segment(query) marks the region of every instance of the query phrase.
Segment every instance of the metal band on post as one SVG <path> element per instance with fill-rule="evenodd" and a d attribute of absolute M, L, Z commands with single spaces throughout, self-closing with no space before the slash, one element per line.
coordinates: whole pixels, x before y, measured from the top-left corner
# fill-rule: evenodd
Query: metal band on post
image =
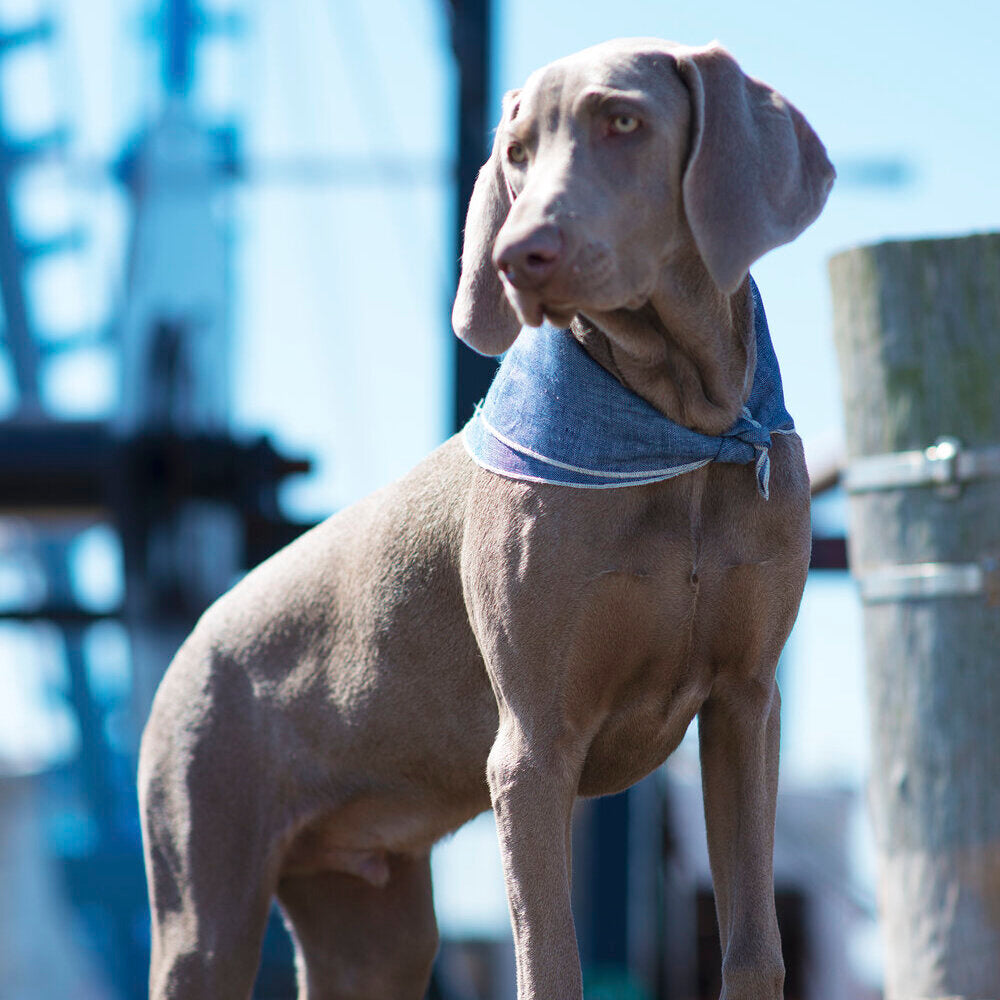
<path fill-rule="evenodd" d="M 878 491 L 933 486 L 944 496 L 952 499 L 958 496 L 962 485 L 973 481 L 1000 477 L 1000 445 L 967 451 L 955 437 L 940 437 L 935 444 L 925 449 L 862 457 L 851 463 L 845 471 L 843 479 L 845 490 L 852 495 Z M 977 563 L 926 562 L 917 564 L 884 566 L 857 573 L 862 599 L 869 604 L 938 598 L 985 596 L 990 605 L 1000 605 L 1000 560 L 986 559 Z"/>
<path fill-rule="evenodd" d="M 858 574 L 858 578 L 862 599 L 868 604 L 939 598 L 970 597 L 984 596 L 990 606 L 1000 606 L 1000 558 L 987 558 L 978 563 L 950 563 L 936 562 L 882 567 Z"/>
<path fill-rule="evenodd" d="M 943 436 L 933 445 L 925 449 L 862 457 L 852 461 L 844 473 L 843 484 L 849 494 L 923 486 L 938 486 L 947 496 L 956 496 L 961 486 L 968 482 L 990 478 L 1000 478 L 1000 445 L 979 449 L 964 449 L 957 439 Z"/>

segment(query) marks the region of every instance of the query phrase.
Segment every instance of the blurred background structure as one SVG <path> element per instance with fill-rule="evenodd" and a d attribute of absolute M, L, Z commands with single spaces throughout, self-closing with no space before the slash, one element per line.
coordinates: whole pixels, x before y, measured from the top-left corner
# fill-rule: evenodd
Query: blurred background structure
<path fill-rule="evenodd" d="M 846 574 L 844 504 L 838 484 L 843 437 L 824 260 L 835 248 L 880 237 L 1000 228 L 995 172 L 1000 137 L 988 128 L 997 95 L 992 47 L 1000 16 L 973 0 L 950 4 L 947 25 L 929 2 L 842 3 L 834 16 L 789 0 L 767 6 L 623 0 L 609 6 L 542 0 L 0 0 L 0 918 L 0 1000 L 133 1000 L 144 995 L 148 930 L 132 776 L 137 742 L 156 682 L 201 609 L 241 574 L 308 525 L 404 472 L 465 419 L 493 369 L 455 345 L 448 326 L 464 206 L 499 113 L 499 94 L 551 59 L 615 35 L 658 35 L 698 45 L 718 36 L 753 75 L 766 79 L 804 110 L 829 147 L 841 177 L 825 215 L 797 243 L 768 255 L 756 268 L 793 412 L 820 492 L 814 508 L 814 571 L 780 671 L 785 724 L 775 874 L 788 973 L 786 996 L 808 1000 L 864 1000 L 882 989 L 871 852 L 862 794 L 867 757 L 859 601 Z M 719 967 L 695 747 L 689 738 L 665 767 L 628 793 L 578 809 L 574 892 L 589 998 L 715 998 Z M 442 950 L 432 989 L 441 1000 L 492 1000 L 513 995 L 512 953 L 491 817 L 484 816 L 438 848 L 434 862 Z M 265 945 L 258 998 L 291 996 L 290 948 L 276 920 Z"/>

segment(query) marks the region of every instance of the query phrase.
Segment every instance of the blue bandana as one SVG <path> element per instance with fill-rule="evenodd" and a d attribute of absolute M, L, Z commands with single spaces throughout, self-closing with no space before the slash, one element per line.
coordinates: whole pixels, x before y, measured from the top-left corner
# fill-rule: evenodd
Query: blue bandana
<path fill-rule="evenodd" d="M 644 484 L 668 479 L 716 461 L 739 464 L 753 463 L 761 495 L 767 500 L 770 468 L 768 453 L 772 433 L 794 433 L 794 424 L 785 407 L 780 374 L 759 292 L 752 280 L 757 360 L 751 393 L 739 419 L 720 436 L 704 435 L 674 422 L 626 387 L 592 358 L 568 331 L 547 326 L 523 329 L 505 356 L 488 393 L 463 431 L 464 445 L 478 466 L 515 479 L 581 488 L 610 488 Z"/>

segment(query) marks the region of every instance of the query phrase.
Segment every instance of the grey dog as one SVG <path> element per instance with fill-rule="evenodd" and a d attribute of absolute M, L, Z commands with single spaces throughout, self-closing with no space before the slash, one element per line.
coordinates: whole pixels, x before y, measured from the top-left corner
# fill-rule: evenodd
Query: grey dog
<path fill-rule="evenodd" d="M 779 725 L 775 665 L 797 612 L 810 554 L 809 486 L 799 437 L 782 433 L 771 448 L 770 500 L 763 500 L 747 467 L 715 463 L 666 481 L 621 489 L 585 490 L 519 481 L 483 470 L 453 437 L 402 479 L 331 518 L 253 571 L 206 613 L 165 674 L 144 736 L 138 774 L 153 925 L 151 995 L 156 1000 L 246 998 L 251 990 L 271 900 L 277 896 L 294 938 L 301 998 L 419 1000 L 426 988 L 437 944 L 428 856 L 433 843 L 491 805 L 496 815 L 514 936 L 519 1000 L 579 1000 L 583 994 L 569 890 L 570 818 L 575 799 L 623 790 L 663 762 L 698 715 L 706 817 L 728 1000 L 778 1000 L 784 975 L 774 904 L 772 864 Z M 469 209 L 454 327 L 480 353 L 504 353 L 523 324 L 568 327 L 596 361 L 670 419 L 708 435 L 725 431 L 741 411 L 754 366 L 749 266 L 765 252 L 796 237 L 821 211 L 834 177 L 824 148 L 801 114 L 771 88 L 746 76 L 718 44 L 694 49 L 652 38 L 606 43 L 551 64 L 506 98 L 491 157 L 479 175 Z"/>

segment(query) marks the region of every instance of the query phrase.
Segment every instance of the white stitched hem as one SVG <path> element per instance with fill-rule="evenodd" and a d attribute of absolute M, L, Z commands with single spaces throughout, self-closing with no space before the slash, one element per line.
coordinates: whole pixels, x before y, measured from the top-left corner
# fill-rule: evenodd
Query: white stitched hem
<path fill-rule="evenodd" d="M 608 483 L 575 483 L 512 472 L 488 464 L 475 454 L 466 438 L 466 430 L 461 435 L 463 444 L 469 456 L 477 466 L 505 478 L 542 484 L 554 485 L 577 489 L 608 489 L 651 484 L 679 476 L 710 464 L 715 459 L 708 459 L 681 467 L 677 467 L 665 474 L 657 474 L 649 478 L 638 480 L 632 479 L 626 482 Z M 592 475 L 605 475 L 602 473 L 587 472 Z M 499 435 L 497 439 L 506 444 Z M 567 466 L 567 470 L 572 470 L 572 466 Z"/>
<path fill-rule="evenodd" d="M 508 448 L 521 454 L 557 468 L 584 475 L 627 480 L 637 485 L 669 478 L 699 468 L 715 459 L 702 460 L 684 465 L 638 472 L 617 472 L 593 470 L 568 464 L 542 455 L 507 438 L 493 427 L 477 407 L 475 416 L 489 433 Z M 629 485 L 628 481 L 620 485 Z M 544 482 L 548 480 L 537 480 Z"/>

